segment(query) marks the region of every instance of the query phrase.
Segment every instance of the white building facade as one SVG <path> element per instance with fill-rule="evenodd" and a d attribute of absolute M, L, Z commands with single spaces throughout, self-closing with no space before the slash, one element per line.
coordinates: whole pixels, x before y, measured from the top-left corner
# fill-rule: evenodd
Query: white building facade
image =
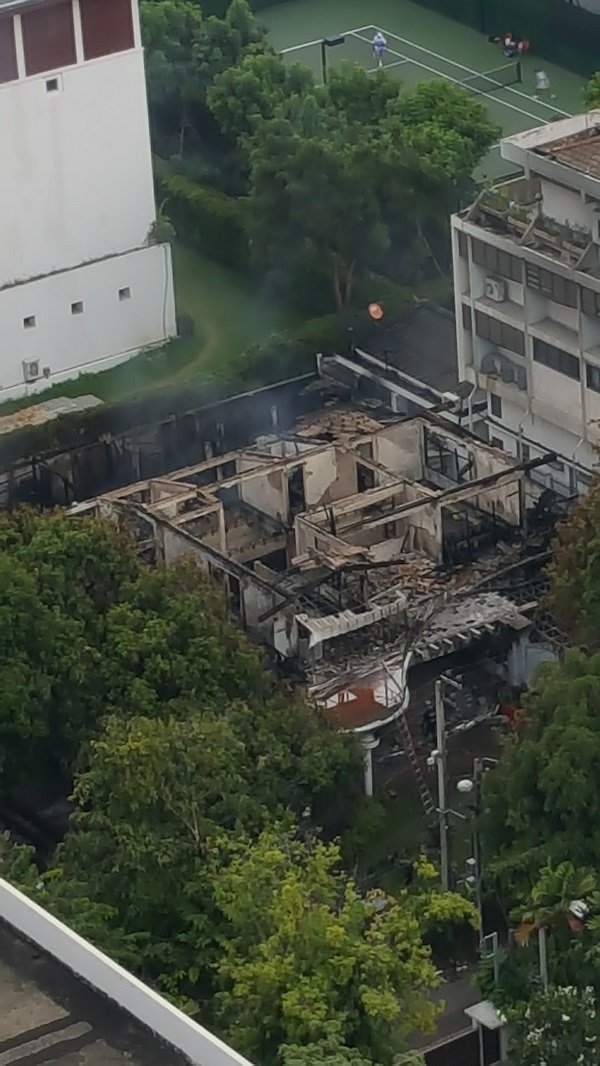
<path fill-rule="evenodd" d="M 105 369 L 136 354 L 140 349 L 160 344 L 176 333 L 170 247 L 150 242 L 155 210 L 144 65 L 137 0 L 0 0 L 0 127 L 4 136 L 0 191 L 0 399 L 21 395 L 83 372 Z"/>
<path fill-rule="evenodd" d="M 487 420 L 491 441 L 524 460 L 549 450 L 558 453 L 552 475 L 558 489 L 572 493 L 584 491 L 597 460 L 596 449 L 600 442 L 600 112 L 594 110 L 503 139 L 502 157 L 523 171 L 523 176 L 482 192 L 472 206 L 452 219 L 452 230 L 459 378 L 476 386 L 487 396 Z"/>

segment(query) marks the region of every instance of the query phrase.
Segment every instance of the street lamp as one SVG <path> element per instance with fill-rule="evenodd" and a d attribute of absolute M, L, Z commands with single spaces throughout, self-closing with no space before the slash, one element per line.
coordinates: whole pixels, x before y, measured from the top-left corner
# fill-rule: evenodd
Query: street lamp
<path fill-rule="evenodd" d="M 476 821 L 472 831 L 472 856 L 467 862 L 470 876 L 467 881 L 475 888 L 476 904 L 479 915 L 479 940 L 480 954 L 483 955 L 486 940 L 483 925 L 483 891 L 482 887 L 483 875 L 482 849 L 479 829 Z M 474 794 L 474 815 L 477 820 L 481 813 L 482 799 L 482 782 L 485 772 L 493 766 L 497 765 L 498 760 L 491 758 L 475 758 L 473 764 L 473 772 L 472 777 L 459 780 L 456 786 L 458 792 L 464 795 Z"/>
<path fill-rule="evenodd" d="M 325 85 L 327 81 L 327 49 L 345 44 L 345 37 L 342 35 L 335 35 L 323 38 L 321 42 L 321 57 L 322 79 L 323 84 Z"/>

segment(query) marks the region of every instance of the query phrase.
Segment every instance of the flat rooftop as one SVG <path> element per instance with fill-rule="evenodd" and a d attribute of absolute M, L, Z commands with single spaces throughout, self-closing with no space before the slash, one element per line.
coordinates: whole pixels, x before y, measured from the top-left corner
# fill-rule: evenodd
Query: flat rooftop
<path fill-rule="evenodd" d="M 189 1060 L 165 1045 L 133 1019 L 37 947 L 20 938 L 12 927 L 0 921 L 0 1066 L 32 1066 L 43 1063 L 75 1066 L 189 1066 Z"/>
<path fill-rule="evenodd" d="M 366 336 L 360 347 L 368 353 L 400 371 L 440 392 L 455 391 L 459 381 L 455 318 L 453 312 L 434 304 L 424 301 L 387 325 L 386 320 Z"/>

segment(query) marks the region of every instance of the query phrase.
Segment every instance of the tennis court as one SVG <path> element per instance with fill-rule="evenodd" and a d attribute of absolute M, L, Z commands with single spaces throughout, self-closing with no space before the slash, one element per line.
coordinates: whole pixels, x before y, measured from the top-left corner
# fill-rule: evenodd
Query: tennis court
<path fill-rule="evenodd" d="M 436 76 L 463 84 L 487 104 L 490 114 L 507 135 L 574 113 L 582 108 L 583 80 L 548 63 L 543 64 L 551 80 L 556 100 L 538 101 L 533 99 L 533 71 L 540 63 L 528 55 L 521 60 L 520 67 L 505 60 L 500 49 L 478 33 L 406 0 L 342 0 L 296 0 L 270 9 L 264 13 L 272 42 L 288 62 L 299 62 L 311 68 L 318 78 L 321 73 L 321 42 L 324 36 L 343 35 L 345 44 L 327 49 L 327 66 L 332 68 L 342 62 L 357 62 L 370 71 L 375 70 L 371 42 L 376 29 L 382 30 L 388 41 L 384 68 L 407 85 Z M 482 164 L 481 173 L 494 177 L 505 175 L 511 166 L 500 158 L 499 147 L 495 146 Z M 381 21 L 364 23 L 364 14 Z"/>

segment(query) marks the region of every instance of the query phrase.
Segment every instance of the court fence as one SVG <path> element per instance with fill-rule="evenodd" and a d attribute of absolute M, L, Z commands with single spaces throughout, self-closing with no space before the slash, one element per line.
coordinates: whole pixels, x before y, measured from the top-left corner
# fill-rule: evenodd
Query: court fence
<path fill-rule="evenodd" d="M 416 3 L 476 29 L 488 37 L 508 32 L 529 41 L 532 54 L 587 78 L 600 69 L 600 15 L 564 0 L 416 0 Z"/>

